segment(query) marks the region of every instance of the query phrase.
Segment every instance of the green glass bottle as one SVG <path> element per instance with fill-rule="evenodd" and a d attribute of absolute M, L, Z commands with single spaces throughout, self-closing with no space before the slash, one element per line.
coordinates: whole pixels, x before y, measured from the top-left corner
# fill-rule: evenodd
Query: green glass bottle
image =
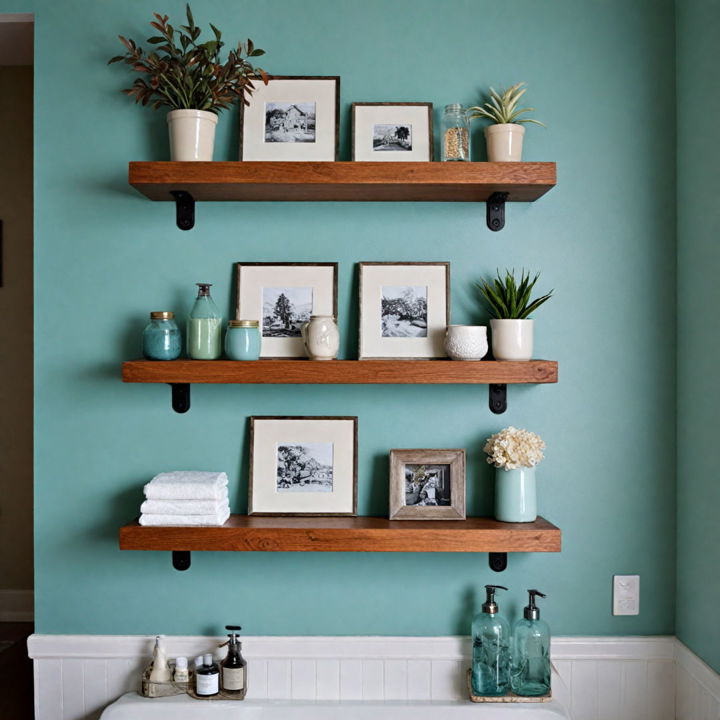
<path fill-rule="evenodd" d="M 504 586 L 486 585 L 487 600 L 482 606 L 482 612 L 476 615 L 472 623 L 472 657 L 471 680 L 473 694 L 479 696 L 500 696 L 506 694 L 510 688 L 510 628 L 508 623 L 499 613 L 498 606 L 493 599 L 496 589 L 508 590 Z"/>
<path fill-rule="evenodd" d="M 189 316 L 187 326 L 187 345 L 188 355 L 191 359 L 202 360 L 212 360 L 220 358 L 222 351 L 222 316 L 210 294 L 211 284 L 203 283 L 197 283 L 199 289 L 197 298 Z"/>
<path fill-rule="evenodd" d="M 524 608 L 524 616 L 516 621 L 513 631 L 512 650 L 512 665 L 511 682 L 512 690 L 516 695 L 531 697 L 546 695 L 550 692 L 551 682 L 550 641 L 550 629 L 547 623 L 540 619 L 540 612 L 535 603 L 535 596 L 546 597 L 541 591 L 530 589 L 529 594 L 529 605 Z"/>

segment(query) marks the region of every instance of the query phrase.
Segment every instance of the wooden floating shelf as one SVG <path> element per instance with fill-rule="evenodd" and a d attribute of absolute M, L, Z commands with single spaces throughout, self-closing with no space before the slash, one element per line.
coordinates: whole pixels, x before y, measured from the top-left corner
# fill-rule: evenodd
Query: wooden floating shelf
<path fill-rule="evenodd" d="M 507 384 L 556 383 L 558 379 L 558 365 L 556 361 L 536 360 L 524 362 L 426 360 L 345 360 L 323 361 L 295 360 L 264 360 L 244 362 L 221 360 L 213 361 L 191 360 L 159 361 L 139 360 L 124 362 L 122 366 L 123 382 L 184 384 L 199 383 L 286 384 Z"/>
<path fill-rule="evenodd" d="M 172 192 L 185 192 L 195 201 L 462 201 L 470 202 L 487 201 L 494 193 L 505 192 L 507 202 L 533 202 L 556 185 L 556 163 L 550 162 L 490 163 L 486 162 L 244 162 L 129 162 L 129 183 L 145 196 L 154 201 L 177 201 Z"/>
<path fill-rule="evenodd" d="M 271 517 L 232 515 L 224 525 L 219 527 L 142 527 L 136 522 L 120 528 L 119 540 L 120 550 L 145 550 L 183 552 L 200 551 L 353 552 L 470 552 L 474 553 L 557 552 L 561 550 L 561 530 L 540 516 L 533 523 L 504 523 L 488 518 L 469 518 L 464 521 L 394 521 L 376 517 L 335 518 Z"/>

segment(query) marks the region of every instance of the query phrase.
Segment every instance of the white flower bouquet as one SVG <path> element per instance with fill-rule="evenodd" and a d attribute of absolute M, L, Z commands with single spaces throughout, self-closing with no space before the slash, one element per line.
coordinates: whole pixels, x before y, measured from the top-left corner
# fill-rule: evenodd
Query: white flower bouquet
<path fill-rule="evenodd" d="M 543 451 L 546 445 L 538 434 L 511 426 L 491 436 L 487 441 L 484 447 L 484 452 L 488 455 L 487 462 L 498 468 L 509 470 L 525 467 L 534 467 L 544 459 Z"/>

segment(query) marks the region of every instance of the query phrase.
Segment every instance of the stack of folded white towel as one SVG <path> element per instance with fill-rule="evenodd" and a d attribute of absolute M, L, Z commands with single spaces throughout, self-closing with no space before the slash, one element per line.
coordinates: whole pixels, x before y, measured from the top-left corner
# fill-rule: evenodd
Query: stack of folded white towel
<path fill-rule="evenodd" d="M 141 507 L 140 525 L 151 526 L 214 526 L 223 525 L 230 515 L 227 485 L 229 481 L 225 472 L 175 471 L 156 475 L 144 488 L 145 500 Z"/>

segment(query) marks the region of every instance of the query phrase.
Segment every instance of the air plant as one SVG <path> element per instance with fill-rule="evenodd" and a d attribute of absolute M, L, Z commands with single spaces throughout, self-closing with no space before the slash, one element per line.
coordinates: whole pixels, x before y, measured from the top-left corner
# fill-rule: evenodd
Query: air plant
<path fill-rule="evenodd" d="M 520 82 L 499 93 L 490 87 L 489 101 L 484 102 L 483 107 L 477 106 L 468 108 L 468 115 L 469 119 L 482 118 L 490 120 L 493 124 L 532 123 L 543 126 L 543 123 L 531 118 L 523 118 L 519 116 L 529 112 L 534 112 L 534 108 L 517 108 L 518 102 L 527 89 L 524 83 Z"/>
<path fill-rule="evenodd" d="M 490 282 L 484 281 L 477 283 L 478 290 L 496 318 L 501 319 L 525 319 L 548 300 L 553 295 L 553 290 L 546 294 L 531 301 L 532 291 L 539 277 L 539 272 L 531 279 L 530 274 L 522 270 L 520 281 L 516 281 L 514 271 L 506 270 L 503 279 L 498 269 L 496 278 Z"/>

